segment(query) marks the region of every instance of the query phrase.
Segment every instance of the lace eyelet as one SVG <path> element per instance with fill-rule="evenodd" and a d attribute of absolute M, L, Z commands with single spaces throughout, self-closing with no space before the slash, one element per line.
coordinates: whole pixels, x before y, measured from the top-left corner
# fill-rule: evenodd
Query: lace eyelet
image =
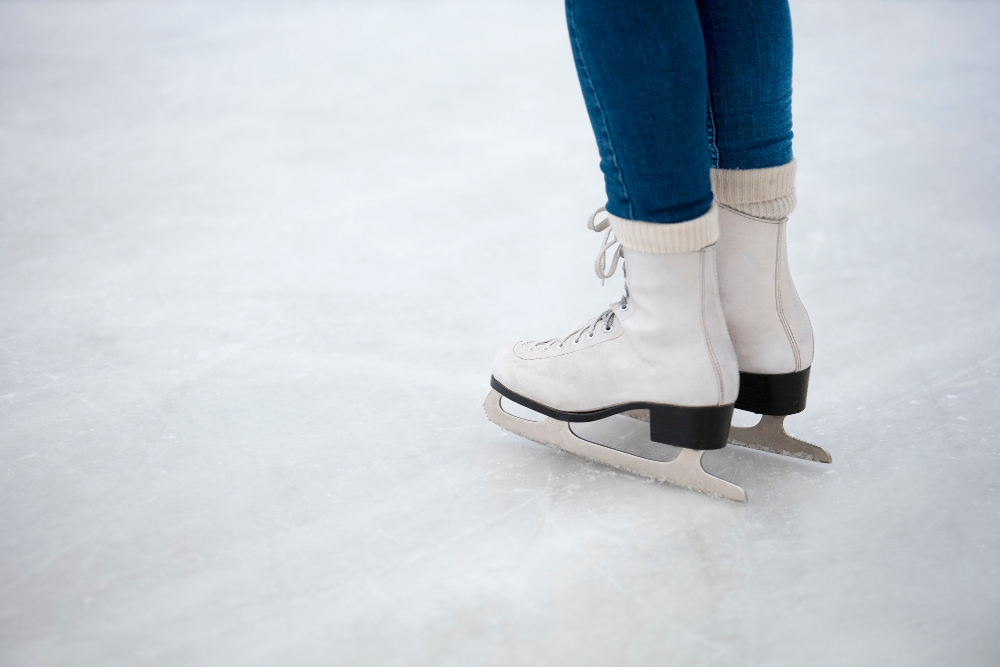
<path fill-rule="evenodd" d="M 580 339 L 577 339 L 573 341 L 573 345 L 575 346 L 579 344 L 580 343 Z"/>
<path fill-rule="evenodd" d="M 587 337 L 589 341 L 589 339 L 593 339 L 595 335 L 594 332 L 591 332 Z"/>
<path fill-rule="evenodd" d="M 629 305 L 627 303 L 620 305 L 620 310 L 623 312 L 628 310 L 629 309 Z"/>
<path fill-rule="evenodd" d="M 557 349 L 561 349 L 565 346 L 563 345 L 565 344 L 561 343 L 556 346 Z"/>
<path fill-rule="evenodd" d="M 603 329 L 605 333 L 609 333 L 613 331 L 613 326 L 611 327 L 606 327 Z"/>

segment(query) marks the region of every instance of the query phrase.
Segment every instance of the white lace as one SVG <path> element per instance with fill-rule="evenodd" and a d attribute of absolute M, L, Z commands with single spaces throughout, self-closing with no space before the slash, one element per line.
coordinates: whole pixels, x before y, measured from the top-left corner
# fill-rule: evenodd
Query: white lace
<path fill-rule="evenodd" d="M 588 219 L 588 229 L 599 233 L 606 230 L 599 253 L 594 265 L 595 273 L 601 279 L 602 287 L 605 280 L 613 276 L 617 268 L 619 259 L 624 257 L 624 252 L 618 241 L 613 235 L 613 231 L 610 227 L 610 219 L 606 218 L 600 222 L 595 224 L 596 217 L 601 213 L 606 211 L 606 207 L 601 207 Z M 543 346 L 543 351 L 547 351 L 554 343 L 560 349 L 573 337 L 573 345 L 579 344 L 585 332 L 588 339 L 592 339 L 595 335 L 598 324 L 604 323 L 603 329 L 607 334 L 613 330 L 615 317 L 615 309 L 616 305 L 623 311 L 628 309 L 628 288 L 626 284 L 623 295 L 618 303 L 611 303 L 609 308 L 598 316 L 590 320 L 582 327 L 573 331 L 563 338 L 555 338 L 543 341 L 538 341 L 532 344 L 529 349 L 533 349 L 537 346 Z M 613 251 L 610 269 L 606 269 L 606 261 L 607 251 L 617 244 L 619 246 Z M 627 270 L 623 263 L 623 272 Z"/>
<path fill-rule="evenodd" d="M 606 212 L 606 208 L 602 206 L 588 219 L 588 229 L 597 232 L 606 230 L 599 253 L 595 262 L 595 273 L 601 280 L 602 287 L 604 285 L 604 281 L 614 275 L 620 258 L 624 256 L 621 245 L 613 252 L 610 270 L 605 271 L 607 251 L 620 242 L 612 236 L 613 232 L 611 228 L 609 217 L 595 224 L 596 217 L 602 212 Z"/>

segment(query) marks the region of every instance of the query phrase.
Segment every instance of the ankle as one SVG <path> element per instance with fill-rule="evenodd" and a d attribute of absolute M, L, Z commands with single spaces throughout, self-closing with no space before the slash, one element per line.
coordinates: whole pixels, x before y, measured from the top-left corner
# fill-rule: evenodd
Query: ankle
<path fill-rule="evenodd" d="M 608 218 L 616 238 L 624 247 L 642 252 L 662 254 L 698 251 L 715 243 L 719 238 L 718 216 L 717 207 L 713 204 L 708 212 L 692 220 L 676 223 L 655 223 L 622 219 L 609 213 Z"/>
<path fill-rule="evenodd" d="M 734 169 L 711 169 L 712 190 L 717 203 L 749 216 L 769 220 L 778 221 L 787 218 L 794 209 L 796 202 L 794 187 L 796 164 L 794 160 L 784 165 L 772 168 L 740 170 Z"/>

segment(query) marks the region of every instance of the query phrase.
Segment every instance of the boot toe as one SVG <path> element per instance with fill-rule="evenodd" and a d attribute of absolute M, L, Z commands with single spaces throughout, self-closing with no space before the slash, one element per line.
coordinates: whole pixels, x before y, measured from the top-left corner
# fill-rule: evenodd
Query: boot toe
<path fill-rule="evenodd" d="M 518 371 L 518 366 L 523 363 L 523 359 L 517 355 L 516 351 L 519 346 L 523 346 L 526 344 L 520 343 L 509 343 L 500 348 L 495 357 L 492 367 L 492 374 L 495 379 L 506 387 L 516 391 Z"/>

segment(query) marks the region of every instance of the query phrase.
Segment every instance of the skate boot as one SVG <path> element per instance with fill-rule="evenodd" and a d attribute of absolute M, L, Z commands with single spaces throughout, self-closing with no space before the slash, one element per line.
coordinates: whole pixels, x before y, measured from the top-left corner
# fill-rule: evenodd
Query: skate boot
<path fill-rule="evenodd" d="M 705 451 L 725 447 L 738 388 L 737 358 L 726 328 L 716 274 L 717 213 L 715 207 L 697 220 L 675 224 L 658 224 L 625 220 L 611 216 L 595 225 L 596 212 L 587 225 L 592 231 L 607 231 L 594 269 L 602 279 L 612 276 L 620 258 L 625 270 L 625 293 L 621 300 L 564 337 L 505 345 L 495 357 L 490 391 L 484 407 L 490 420 L 523 437 L 629 472 L 717 496 L 745 502 L 746 495 L 742 488 L 706 473 L 700 462 Z M 628 411 L 648 412 L 651 441 L 683 448 L 677 458 L 668 462 L 646 459 L 583 439 L 571 430 L 570 423 L 593 421 Z M 540 423 L 522 419 L 502 410 L 501 396 L 548 417 Z M 610 271 L 605 269 L 606 252 L 613 249 Z"/>
<path fill-rule="evenodd" d="M 826 450 L 787 435 L 783 425 L 785 417 L 805 410 L 809 375 L 814 352 L 812 327 L 807 313 L 795 289 L 789 270 L 786 243 L 787 217 L 795 203 L 793 187 L 795 166 L 794 161 L 782 167 L 750 170 L 712 170 L 712 181 L 719 212 L 718 271 L 721 299 L 729 331 L 739 361 L 740 385 L 736 408 L 762 415 L 760 422 L 752 428 L 731 427 L 729 443 L 795 457 L 830 463 L 833 459 Z"/>

